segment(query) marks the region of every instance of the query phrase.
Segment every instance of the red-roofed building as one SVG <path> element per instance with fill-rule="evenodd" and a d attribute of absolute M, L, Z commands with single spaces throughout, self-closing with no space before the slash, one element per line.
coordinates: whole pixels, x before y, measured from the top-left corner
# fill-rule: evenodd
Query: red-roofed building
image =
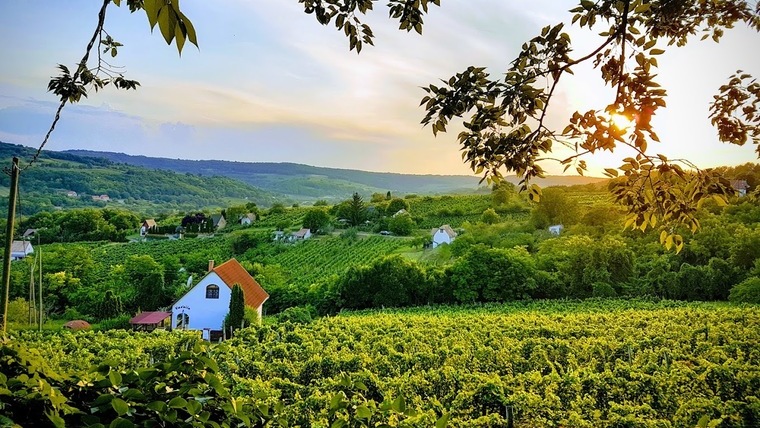
<path fill-rule="evenodd" d="M 264 302 L 269 298 L 268 294 L 237 260 L 233 258 L 215 268 L 212 260 L 209 264 L 209 272 L 196 285 L 192 287 L 177 301 L 172 306 L 172 329 L 184 329 L 203 330 L 203 337 L 209 339 L 212 332 L 221 331 L 224 318 L 229 311 L 231 291 L 235 284 L 239 284 L 244 292 L 246 306 L 256 310 L 259 316 L 262 316 Z"/>
<path fill-rule="evenodd" d="M 171 312 L 141 312 L 131 319 L 130 323 L 135 331 L 151 331 L 160 328 L 167 328 L 171 322 Z"/>

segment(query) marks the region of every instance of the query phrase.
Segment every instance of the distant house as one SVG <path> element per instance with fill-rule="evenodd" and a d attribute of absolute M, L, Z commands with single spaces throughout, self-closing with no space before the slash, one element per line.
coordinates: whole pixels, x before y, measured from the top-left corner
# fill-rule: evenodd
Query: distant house
<path fill-rule="evenodd" d="M 731 180 L 730 183 L 731 187 L 737 192 L 740 197 L 742 197 L 746 196 L 749 186 L 746 180 Z"/>
<path fill-rule="evenodd" d="M 219 214 L 213 214 L 211 217 L 213 223 L 214 229 L 221 229 L 225 227 L 227 223 L 226 220 L 223 215 Z"/>
<path fill-rule="evenodd" d="M 93 201 L 101 201 L 106 202 L 110 201 L 110 197 L 106 194 L 101 194 L 103 195 L 95 195 L 91 197 Z"/>
<path fill-rule="evenodd" d="M 209 264 L 209 272 L 194 286 L 172 305 L 171 325 L 173 329 L 183 329 L 202 330 L 204 339 L 209 340 L 212 335 L 219 335 L 223 327 L 223 321 L 228 312 L 232 289 L 236 283 L 240 285 L 244 293 L 245 305 L 255 309 L 261 318 L 263 311 L 263 304 L 269 298 L 268 294 L 248 272 L 233 258 L 215 268 L 212 260 Z"/>
<path fill-rule="evenodd" d="M 407 210 L 405 209 L 400 209 L 400 210 L 393 214 L 392 217 L 394 217 L 394 218 L 400 215 L 407 214 L 408 214 Z"/>
<path fill-rule="evenodd" d="M 37 233 L 37 229 L 33 229 L 31 228 L 29 229 L 28 229 L 23 233 L 22 238 L 26 239 L 31 237 Z"/>
<path fill-rule="evenodd" d="M 73 191 L 67 191 L 67 197 L 75 198 L 79 196 L 78 195 L 77 192 Z"/>
<path fill-rule="evenodd" d="M 278 230 L 273 233 L 273 240 L 276 241 L 280 241 L 284 239 L 284 231 L 282 231 Z"/>
<path fill-rule="evenodd" d="M 246 226 L 250 226 L 256 219 L 256 215 L 253 213 L 247 213 L 240 218 L 240 224 Z"/>
<path fill-rule="evenodd" d="M 19 241 L 13 240 L 11 247 L 11 260 L 20 260 L 33 253 L 34 251 L 33 247 L 31 243 L 27 241 Z"/>
<path fill-rule="evenodd" d="M 157 227 L 157 222 L 153 219 L 148 219 L 144 220 L 140 228 L 140 235 L 143 236 L 147 235 L 151 230 Z"/>
<path fill-rule="evenodd" d="M 563 229 L 564 228 L 562 224 L 558 224 L 556 225 L 552 225 L 548 227 L 549 233 L 556 236 L 560 235 Z"/>
<path fill-rule="evenodd" d="M 449 244 L 455 240 L 457 233 L 448 225 L 443 225 L 438 228 L 434 228 L 431 230 L 432 236 L 432 247 L 435 248 L 442 244 Z"/>
<path fill-rule="evenodd" d="M 156 329 L 167 329 L 171 324 L 171 312 L 141 312 L 130 320 L 133 330 L 138 331 L 152 331 Z"/>
<path fill-rule="evenodd" d="M 292 236 L 294 240 L 305 240 L 310 238 L 312 234 L 309 228 L 303 228 L 298 231 L 292 233 Z"/>

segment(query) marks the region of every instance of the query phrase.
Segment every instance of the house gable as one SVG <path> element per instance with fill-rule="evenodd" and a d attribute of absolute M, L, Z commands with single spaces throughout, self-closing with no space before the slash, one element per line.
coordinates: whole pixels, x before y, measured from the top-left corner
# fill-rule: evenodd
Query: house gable
<path fill-rule="evenodd" d="M 262 315 L 262 305 L 270 297 L 246 270 L 234 258 L 214 268 L 184 295 L 172 305 L 172 329 L 177 328 L 178 320 L 182 320 L 186 315 L 188 323 L 184 328 L 198 330 L 202 329 L 221 330 L 224 318 L 229 311 L 229 307 L 232 286 L 239 284 L 244 292 L 246 305 L 252 308 Z"/>

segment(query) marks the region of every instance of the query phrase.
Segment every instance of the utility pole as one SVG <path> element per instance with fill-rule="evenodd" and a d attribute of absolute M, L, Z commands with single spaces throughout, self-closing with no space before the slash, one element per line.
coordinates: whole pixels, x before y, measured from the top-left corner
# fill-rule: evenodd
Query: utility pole
<path fill-rule="evenodd" d="M 17 157 L 13 157 L 12 161 L 12 165 L 10 173 L 11 178 L 9 196 L 8 211 L 6 229 L 6 242 L 3 263 L 2 279 L 4 287 L 3 311 L 2 324 L 2 337 L 6 338 L 8 307 L 9 301 L 10 279 L 11 256 L 14 231 L 15 214 L 16 206 L 16 201 L 18 189 L 19 169 L 18 163 L 19 161 Z"/>

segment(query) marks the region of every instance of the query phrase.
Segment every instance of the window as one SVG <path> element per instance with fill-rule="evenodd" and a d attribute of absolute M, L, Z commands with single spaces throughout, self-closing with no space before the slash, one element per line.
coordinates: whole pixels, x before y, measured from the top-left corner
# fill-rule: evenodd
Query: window
<path fill-rule="evenodd" d="M 206 289 L 206 298 L 209 299 L 218 299 L 219 297 L 219 287 L 216 285 L 208 285 Z"/>
<path fill-rule="evenodd" d="M 189 323 L 189 315 L 184 313 L 181 313 L 177 315 L 176 324 L 176 329 L 185 329 L 188 327 Z"/>

